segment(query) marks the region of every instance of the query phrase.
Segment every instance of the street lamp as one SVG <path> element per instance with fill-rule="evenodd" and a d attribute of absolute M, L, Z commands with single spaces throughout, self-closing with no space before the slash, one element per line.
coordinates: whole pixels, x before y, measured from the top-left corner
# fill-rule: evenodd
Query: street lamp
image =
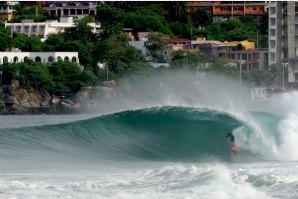
<path fill-rule="evenodd" d="M 2 73 L 3 73 L 1 69 L 0 72 L 0 78 L 1 76 L 0 82 L 1 87 L 2 85 Z"/>
<path fill-rule="evenodd" d="M 239 63 L 240 69 L 240 90 L 242 86 L 242 66 L 245 62 L 245 60 L 238 60 L 237 62 Z"/>
<path fill-rule="evenodd" d="M 105 62 L 105 66 L 107 71 L 107 82 L 108 80 L 108 73 L 109 71 L 108 66 L 108 62 Z"/>
<path fill-rule="evenodd" d="M 288 64 L 287 62 L 282 62 L 283 74 L 283 91 L 285 88 L 285 77 L 284 79 L 285 73 L 285 69 L 287 68 Z"/>

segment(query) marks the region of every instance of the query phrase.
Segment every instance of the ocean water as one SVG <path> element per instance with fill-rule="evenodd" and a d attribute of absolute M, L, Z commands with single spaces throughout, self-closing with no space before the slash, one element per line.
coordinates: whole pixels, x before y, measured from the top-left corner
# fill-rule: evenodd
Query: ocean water
<path fill-rule="evenodd" d="M 250 103 L 233 94 L 239 88 L 237 84 L 230 90 L 216 90 L 219 84 L 215 84 L 211 92 L 205 92 L 206 85 L 196 81 L 192 82 L 199 91 L 184 83 L 182 87 L 170 81 L 172 87 L 167 86 L 167 81 L 154 80 L 157 86 L 147 92 L 143 90 L 149 83 L 145 81 L 142 85 L 134 84 L 134 89 L 126 87 L 128 91 L 122 94 L 128 101 L 113 105 L 105 103 L 106 108 L 97 113 L 77 115 L 2 116 L 0 118 L 0 198 L 100 198 L 124 198 L 157 199 L 161 198 L 176 199 L 180 198 L 225 199 L 235 198 L 239 199 L 272 198 L 291 199 L 298 198 L 298 152 L 297 148 L 298 138 L 298 107 L 296 103 L 298 99 L 298 93 L 292 92 L 274 96 L 266 103 Z M 237 153 L 231 153 L 225 134 L 231 130 L 235 136 L 236 144 L 242 149 Z M 146 95 L 140 96 L 136 89 L 138 85 Z M 184 88 L 190 89 L 189 96 Z M 205 100 L 199 102 L 195 97 Z M 175 81 L 182 82 L 176 76 Z M 127 94 L 132 90 L 135 94 Z M 197 97 L 203 92 L 204 96 Z M 163 97 L 160 93 L 167 93 Z"/>

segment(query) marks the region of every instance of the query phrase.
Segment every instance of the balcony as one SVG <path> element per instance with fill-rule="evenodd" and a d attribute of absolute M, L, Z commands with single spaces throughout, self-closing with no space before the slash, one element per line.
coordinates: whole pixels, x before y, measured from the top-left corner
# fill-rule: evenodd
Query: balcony
<path fill-rule="evenodd" d="M 230 11 L 218 11 L 216 9 L 213 13 L 213 15 L 230 15 L 233 13 Z"/>
<path fill-rule="evenodd" d="M 243 15 L 244 13 L 244 11 L 242 10 L 237 10 L 232 12 L 234 13 L 232 14 L 237 15 Z"/>
<path fill-rule="evenodd" d="M 265 11 L 261 11 L 260 10 L 256 11 L 245 11 L 245 14 L 254 15 L 260 15 L 265 14 Z"/>

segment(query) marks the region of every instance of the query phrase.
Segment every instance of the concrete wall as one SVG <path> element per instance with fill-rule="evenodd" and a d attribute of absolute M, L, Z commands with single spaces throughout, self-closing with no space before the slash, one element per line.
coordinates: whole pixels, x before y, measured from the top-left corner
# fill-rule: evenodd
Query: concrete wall
<path fill-rule="evenodd" d="M 6 62 L 11 63 L 15 62 L 17 63 L 22 62 L 26 59 L 30 59 L 34 61 L 38 61 L 39 60 L 43 63 L 56 62 L 61 59 L 62 60 L 68 60 L 79 64 L 78 52 L 0 52 L 0 65 L 1 65 Z"/>
<path fill-rule="evenodd" d="M 129 41 L 129 44 L 135 48 L 143 54 L 141 55 L 147 56 L 147 52 L 148 53 L 146 48 L 145 45 L 146 41 Z"/>

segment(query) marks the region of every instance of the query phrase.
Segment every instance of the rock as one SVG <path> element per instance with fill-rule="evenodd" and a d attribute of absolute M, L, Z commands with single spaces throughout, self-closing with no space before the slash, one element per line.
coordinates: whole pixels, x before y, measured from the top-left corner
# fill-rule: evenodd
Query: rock
<path fill-rule="evenodd" d="M 102 84 L 103 87 L 109 87 L 113 88 L 117 86 L 117 83 L 113 80 L 109 81 L 103 81 Z"/>
<path fill-rule="evenodd" d="M 73 112 L 77 111 L 78 107 L 75 103 L 68 99 L 64 99 L 60 100 L 56 105 L 55 103 L 55 107 L 56 113 L 75 113 Z"/>
<path fill-rule="evenodd" d="M 111 99 L 113 97 L 114 89 L 115 88 L 106 87 L 98 86 L 97 88 L 96 86 L 93 94 L 94 97 L 98 99 L 99 98 L 107 100 L 107 99 Z"/>
<path fill-rule="evenodd" d="M 93 89 L 94 88 L 85 88 L 83 89 L 76 94 L 75 102 L 81 104 L 89 104 L 87 103 L 91 101 L 91 100 Z"/>
<path fill-rule="evenodd" d="M 20 84 L 19 86 L 19 80 L 13 79 L 10 84 L 9 88 L 9 92 L 12 94 L 18 89 L 19 89 Z"/>
<path fill-rule="evenodd" d="M 20 88 L 19 83 L 17 80 L 13 80 L 10 86 L 9 87 L 9 92 L 3 93 L 1 93 L 0 100 L 1 107 L 0 108 L 0 114 L 30 114 L 34 113 L 35 114 L 39 114 L 43 111 L 50 112 L 50 104 L 51 98 L 50 94 L 45 91 L 32 90 L 30 91 Z M 45 108 L 40 108 L 40 107 L 44 107 Z"/>

